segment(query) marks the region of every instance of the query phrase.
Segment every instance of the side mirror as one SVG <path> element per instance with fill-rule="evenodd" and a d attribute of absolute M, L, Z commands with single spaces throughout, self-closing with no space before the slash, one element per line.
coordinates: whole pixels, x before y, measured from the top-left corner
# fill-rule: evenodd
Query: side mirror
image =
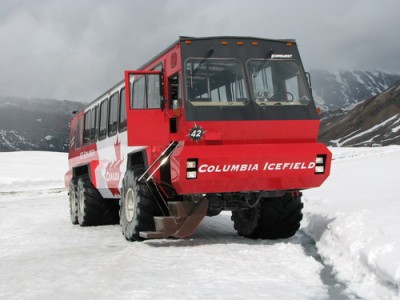
<path fill-rule="evenodd" d="M 312 87 L 311 76 L 309 72 L 305 72 L 307 78 L 308 84 L 310 89 L 312 89 Z"/>

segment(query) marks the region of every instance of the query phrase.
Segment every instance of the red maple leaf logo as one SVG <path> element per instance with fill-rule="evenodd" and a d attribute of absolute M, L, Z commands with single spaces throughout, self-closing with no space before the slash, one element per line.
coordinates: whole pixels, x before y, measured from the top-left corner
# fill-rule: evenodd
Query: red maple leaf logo
<path fill-rule="evenodd" d="M 115 156 L 115 160 L 109 162 L 106 168 L 105 178 L 107 185 L 113 196 L 117 196 L 120 195 L 119 186 L 120 179 L 122 174 L 120 168 L 120 167 L 124 160 L 121 156 L 121 143 L 118 139 L 118 136 L 117 139 L 114 145 Z"/>

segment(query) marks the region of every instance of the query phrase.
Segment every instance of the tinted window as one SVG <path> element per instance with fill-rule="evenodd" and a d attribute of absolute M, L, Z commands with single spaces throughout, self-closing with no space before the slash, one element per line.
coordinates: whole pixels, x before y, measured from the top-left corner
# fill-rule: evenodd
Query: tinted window
<path fill-rule="evenodd" d="M 99 139 L 99 135 L 100 119 L 100 110 L 99 106 L 96 106 L 95 109 L 96 118 L 95 121 L 95 135 L 94 139 L 97 140 Z"/>
<path fill-rule="evenodd" d="M 121 132 L 126 130 L 126 123 L 127 125 L 126 118 L 127 120 L 126 113 L 126 98 L 125 89 L 122 89 L 120 93 L 120 106 L 119 125 L 119 131 Z"/>
<path fill-rule="evenodd" d="M 89 143 L 91 139 L 90 137 L 91 133 L 91 127 L 92 117 L 91 119 L 92 112 L 90 111 L 86 111 L 84 119 L 85 119 L 84 124 L 84 143 L 85 145 Z"/>
<path fill-rule="evenodd" d="M 108 128 L 108 135 L 111 136 L 116 134 L 118 125 L 118 119 L 119 111 L 118 113 L 119 107 L 119 94 L 120 93 L 116 92 L 111 97 L 109 101 L 109 109 Z"/>
<path fill-rule="evenodd" d="M 81 147 L 82 135 L 82 120 L 81 118 L 78 122 L 77 127 L 77 135 L 76 148 L 80 148 Z"/>
<path fill-rule="evenodd" d="M 106 137 L 107 131 L 107 101 L 108 103 L 107 99 L 103 101 L 100 106 L 100 115 L 99 134 L 99 139 L 103 139 Z"/>
<path fill-rule="evenodd" d="M 91 131 L 91 140 L 92 142 L 96 140 L 97 138 L 97 131 L 98 125 L 97 127 L 98 121 L 98 106 L 97 106 L 92 109 L 92 114 Z"/>

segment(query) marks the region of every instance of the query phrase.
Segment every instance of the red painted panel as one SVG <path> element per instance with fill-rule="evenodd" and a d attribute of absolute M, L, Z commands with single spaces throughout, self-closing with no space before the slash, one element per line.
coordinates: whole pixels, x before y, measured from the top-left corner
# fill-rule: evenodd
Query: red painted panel
<path fill-rule="evenodd" d="M 171 171 L 173 184 L 179 194 L 236 192 L 245 191 L 306 189 L 319 186 L 323 183 L 330 173 L 331 154 L 325 145 L 316 143 L 297 143 L 292 144 L 264 144 L 244 145 L 182 146 L 177 149 L 171 157 Z M 197 172 L 197 179 L 186 179 L 186 163 L 187 159 L 198 159 Z M 325 174 L 315 174 L 315 159 L 318 154 L 326 155 Z"/>

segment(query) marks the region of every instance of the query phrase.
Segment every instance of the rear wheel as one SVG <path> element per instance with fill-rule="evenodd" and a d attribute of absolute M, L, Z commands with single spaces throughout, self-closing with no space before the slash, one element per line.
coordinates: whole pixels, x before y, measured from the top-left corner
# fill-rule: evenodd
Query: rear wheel
<path fill-rule="evenodd" d="M 156 199 L 153 198 L 150 188 L 143 182 L 138 182 L 138 179 L 145 171 L 142 166 L 137 166 L 127 170 L 124 177 L 120 203 L 120 221 L 122 233 L 128 241 L 140 241 L 144 239 L 138 234 L 142 231 L 155 231 L 154 219 L 157 209 Z"/>
<path fill-rule="evenodd" d="M 303 216 L 301 212 L 303 205 L 301 202 L 301 198 L 300 193 L 296 192 L 294 193 L 286 193 L 284 196 L 276 198 L 264 198 L 257 207 L 236 212 L 232 212 L 232 219 L 234 223 L 234 227 L 238 232 L 239 235 L 251 238 L 272 239 L 279 239 L 292 237 L 300 227 L 300 222 Z"/>
<path fill-rule="evenodd" d="M 114 200 L 108 200 L 103 198 L 97 190 L 93 186 L 88 175 L 84 175 L 79 178 L 77 185 L 78 218 L 78 221 L 81 226 L 90 226 L 101 225 L 114 224 L 118 223 L 118 202 Z"/>
<path fill-rule="evenodd" d="M 76 178 L 72 178 L 69 185 L 69 202 L 70 214 L 70 218 L 73 225 L 78 224 L 78 210 L 77 193 L 76 188 L 77 190 L 77 182 Z"/>

